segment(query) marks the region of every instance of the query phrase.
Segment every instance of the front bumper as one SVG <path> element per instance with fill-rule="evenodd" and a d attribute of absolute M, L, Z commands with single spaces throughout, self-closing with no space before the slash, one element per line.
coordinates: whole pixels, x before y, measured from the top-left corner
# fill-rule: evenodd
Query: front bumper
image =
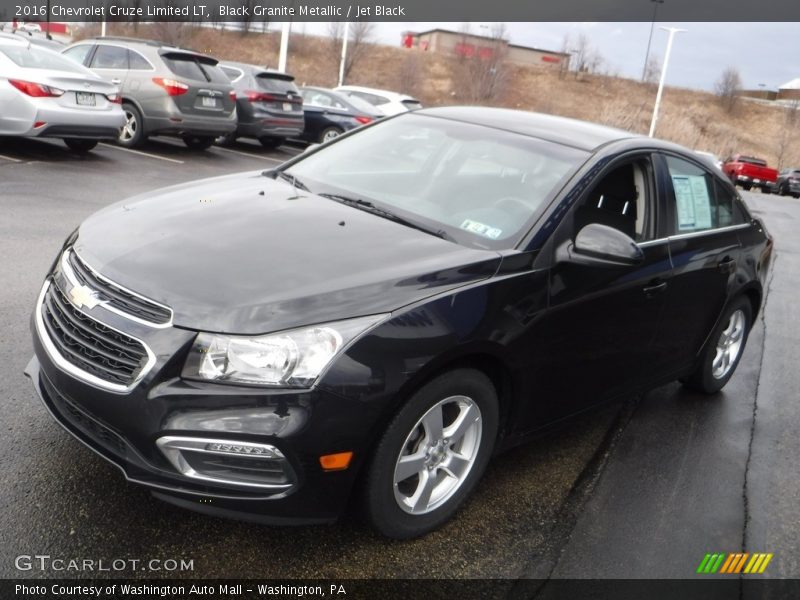
<path fill-rule="evenodd" d="M 359 467 L 363 464 L 379 412 L 364 408 L 362 400 L 350 399 L 320 388 L 308 390 L 270 389 L 233 386 L 182 380 L 179 374 L 195 333 L 175 327 L 154 329 L 107 311 L 101 313 L 103 322 L 113 327 L 123 328 L 147 342 L 156 360 L 143 379 L 127 392 L 102 389 L 68 370 L 60 361 L 35 315 L 42 309 L 37 304 L 32 321 L 34 354 L 25 371 L 49 413 L 64 429 L 97 454 L 120 469 L 127 480 L 149 487 L 159 498 L 202 512 L 274 524 L 332 522 L 345 510 Z M 209 439 L 234 444 L 265 445 L 275 449 L 286 462 L 287 480 L 275 486 L 253 486 L 193 477 L 177 468 L 159 448 L 159 442 L 173 437 Z M 237 415 L 258 410 L 263 422 L 280 423 L 270 434 L 245 431 Z M 355 453 L 349 469 L 339 471 L 324 471 L 318 457 L 344 451 Z M 105 310 L 101 305 L 87 312 Z"/>

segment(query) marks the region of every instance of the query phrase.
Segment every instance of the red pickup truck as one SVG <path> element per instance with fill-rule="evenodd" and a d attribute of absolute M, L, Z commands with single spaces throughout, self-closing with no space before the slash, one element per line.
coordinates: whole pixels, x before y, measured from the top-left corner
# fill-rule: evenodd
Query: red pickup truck
<path fill-rule="evenodd" d="M 759 187 L 763 193 L 770 193 L 778 177 L 778 171 L 767 166 L 767 162 L 763 159 L 737 154 L 727 159 L 724 163 L 722 168 L 724 173 L 728 176 L 734 185 L 739 185 L 745 190 L 749 190 L 753 187 Z"/>

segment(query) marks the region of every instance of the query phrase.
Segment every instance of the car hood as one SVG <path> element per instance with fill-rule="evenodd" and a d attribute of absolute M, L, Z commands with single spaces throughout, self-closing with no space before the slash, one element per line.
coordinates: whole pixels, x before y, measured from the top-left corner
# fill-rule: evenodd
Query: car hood
<path fill-rule="evenodd" d="M 282 180 L 275 181 L 257 172 L 235 175 L 176 186 L 121 202 L 95 213 L 80 226 L 74 248 L 89 265 L 109 279 L 173 308 L 175 326 L 217 332 L 253 334 L 389 311 L 446 290 L 492 276 L 500 263 L 499 253 L 465 247 L 314 194 L 297 190 Z"/>

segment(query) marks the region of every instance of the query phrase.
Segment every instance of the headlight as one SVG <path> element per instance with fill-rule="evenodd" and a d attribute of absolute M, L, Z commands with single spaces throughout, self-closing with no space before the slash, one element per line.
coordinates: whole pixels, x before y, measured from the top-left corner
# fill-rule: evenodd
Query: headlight
<path fill-rule="evenodd" d="M 203 333 L 198 334 L 183 370 L 182 376 L 189 379 L 283 387 L 310 387 L 342 348 L 388 315 L 375 315 L 253 337 Z"/>

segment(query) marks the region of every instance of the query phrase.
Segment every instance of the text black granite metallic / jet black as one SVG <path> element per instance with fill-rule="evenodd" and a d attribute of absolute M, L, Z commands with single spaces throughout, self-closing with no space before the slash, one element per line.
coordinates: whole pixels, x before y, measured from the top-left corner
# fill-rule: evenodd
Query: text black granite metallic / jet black
<path fill-rule="evenodd" d="M 389 117 L 310 150 L 271 171 L 245 173 L 180 185 L 120 202 L 91 216 L 68 238 L 46 277 L 32 317 L 34 356 L 26 370 L 49 412 L 71 434 L 162 500 L 202 512 L 272 523 L 329 522 L 351 507 L 386 535 L 401 539 L 429 532 L 449 519 L 479 481 L 490 456 L 530 437 L 552 423 L 604 402 L 676 379 L 707 394 L 718 392 L 733 374 L 761 304 L 773 241 L 722 175 L 679 146 L 599 126 L 556 117 L 487 108 L 439 108 Z"/>

